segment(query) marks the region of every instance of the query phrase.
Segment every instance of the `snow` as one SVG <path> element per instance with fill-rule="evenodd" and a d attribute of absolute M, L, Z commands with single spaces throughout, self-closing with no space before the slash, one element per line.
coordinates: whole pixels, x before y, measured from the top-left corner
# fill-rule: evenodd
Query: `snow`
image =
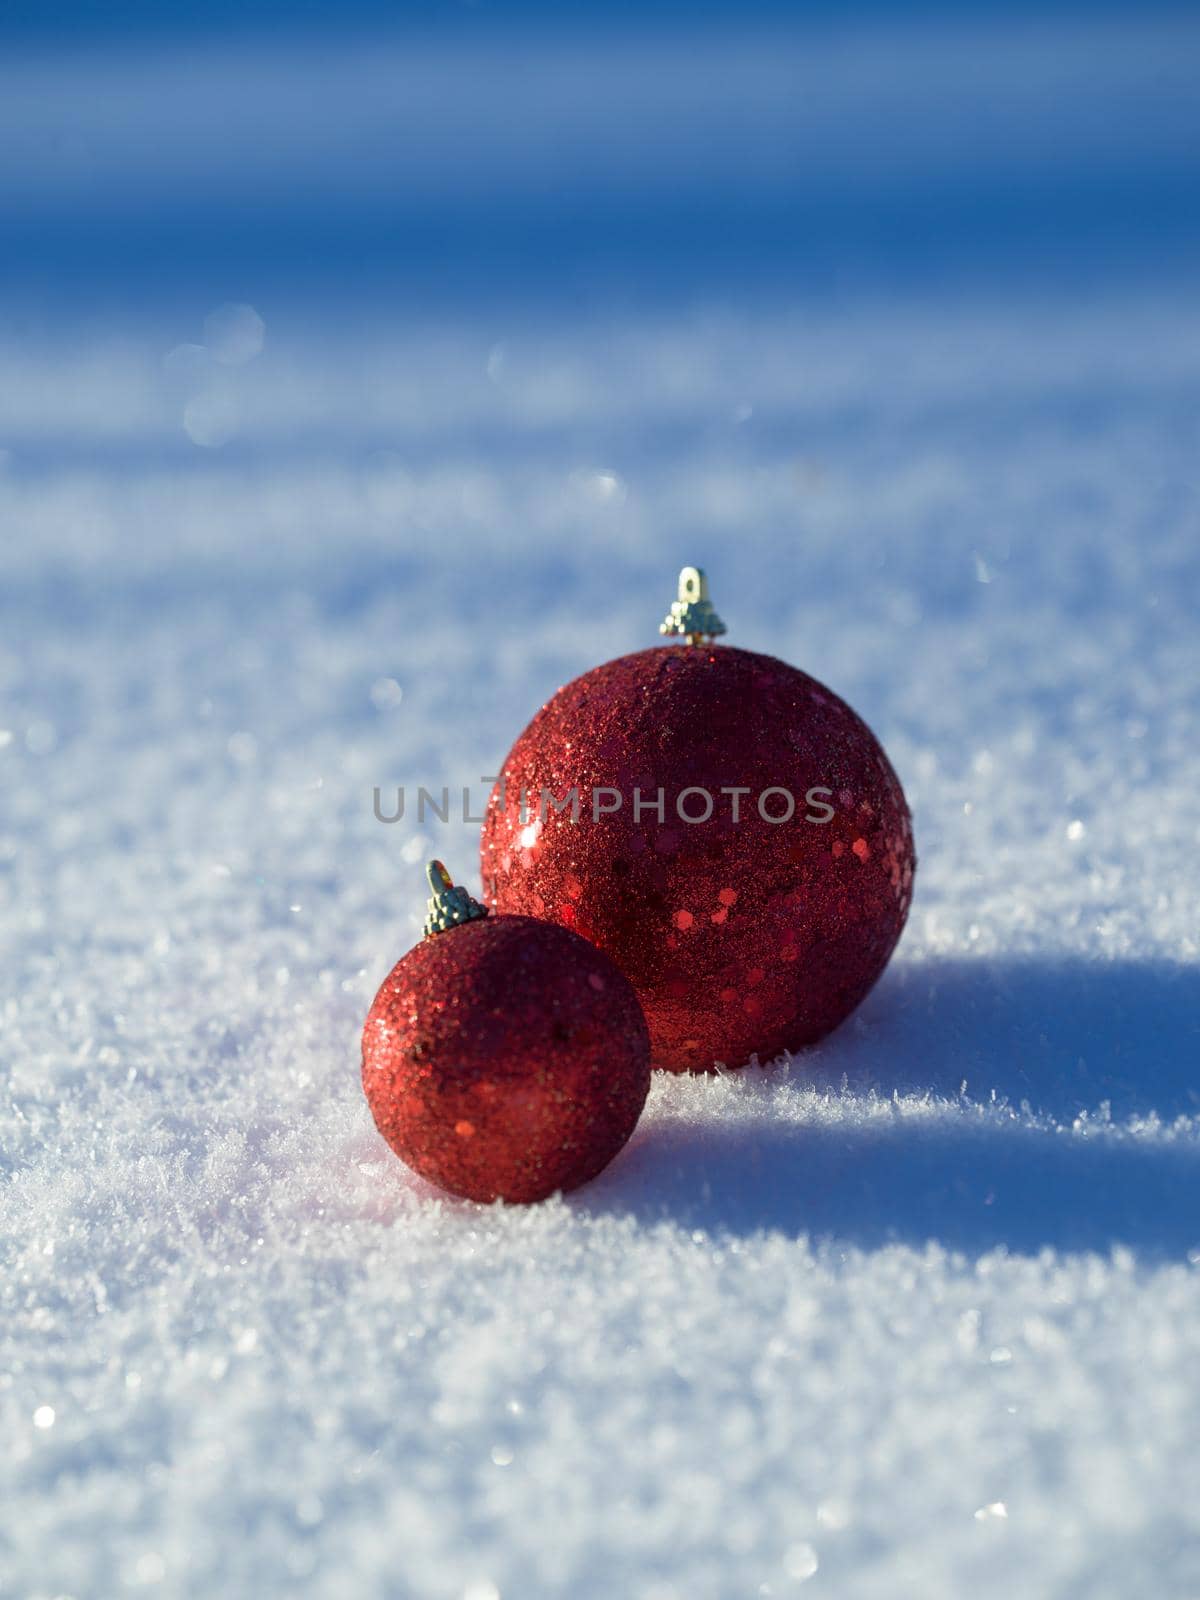
<path fill-rule="evenodd" d="M 1019 285 L 968 272 L 952 293 L 877 280 L 819 296 L 776 281 L 630 303 L 377 297 L 359 304 L 343 285 L 270 294 L 270 271 L 186 276 L 172 297 L 111 284 L 72 316 L 0 305 L 0 1249 L 0 1594 L 13 1600 L 380 1596 L 392 1600 L 733 1600 L 741 1595 L 1183 1597 L 1200 1593 L 1200 952 L 1198 948 L 1200 300 L 1149 242 L 1142 270 Z M 557 684 L 600 660 L 652 642 L 683 563 L 703 564 L 732 642 L 777 653 L 830 683 L 871 721 L 909 792 L 920 860 L 912 919 L 889 972 L 857 1016 L 815 1052 L 715 1079 L 657 1079 L 635 1139 L 592 1186 L 534 1208 L 480 1208 L 441 1197 L 395 1162 L 374 1131 L 358 1085 L 358 1030 L 379 980 L 418 935 L 428 854 L 476 885 L 476 825 L 414 820 L 416 787 L 469 789 L 473 815 L 510 740 Z M 157 183 L 172 168 L 119 94 L 122 120 L 96 130 L 99 196 L 134 148 Z M 1126 53 L 1132 25 L 1095 57 L 1135 105 L 1178 36 Z M 939 184 L 958 110 L 943 98 L 906 147 L 902 201 L 930 161 Z M 1181 67 L 1137 133 L 1140 182 L 1187 118 Z M 1028 89 L 1046 138 L 1094 89 L 1062 64 Z M 77 145 L 31 140 L 72 205 L 89 181 Z M 980 68 L 995 107 L 1039 53 L 1035 39 Z M 524 175 L 519 107 L 491 172 Z M 252 200 L 287 139 L 236 169 Z M 409 791 L 404 822 L 377 822 L 372 791 Z M 1016 112 L 979 134 L 994 176 Z M 947 94 L 966 46 L 929 68 Z M 803 114 L 838 129 L 835 92 Z"/>
<path fill-rule="evenodd" d="M 390 329 L 383 352 L 307 346 L 267 323 L 267 355 L 245 369 L 243 455 L 202 453 L 182 434 L 182 397 L 155 390 L 156 352 L 131 341 L 100 375 L 65 354 L 71 450 L 49 435 L 20 441 L 3 480 L 3 796 L 4 1055 L 2 1592 L 462 1596 L 791 1594 L 1132 1593 L 1152 1569 L 1161 1594 L 1194 1589 L 1200 1266 L 1195 711 L 1197 311 L 1133 301 L 1082 308 L 994 308 L 649 320 L 631 327 L 511 326 L 499 385 L 488 328 L 433 335 Z M 558 680 L 650 638 L 683 558 L 703 560 L 733 637 L 816 670 L 870 717 L 909 786 L 922 861 L 912 922 L 890 972 L 857 1018 L 812 1055 L 717 1081 L 659 1080 L 633 1144 L 590 1189 L 532 1210 L 480 1209 L 440 1198 L 394 1162 L 373 1131 L 357 1083 L 357 1031 L 376 983 L 416 936 L 429 850 L 474 875 L 472 826 L 376 822 L 373 786 L 474 786 Z M 366 361 L 393 372 L 364 428 L 395 448 L 343 446 Z M 292 447 L 301 402 L 326 453 Z M 429 404 L 418 443 L 408 420 L 439 385 L 462 411 Z"/>

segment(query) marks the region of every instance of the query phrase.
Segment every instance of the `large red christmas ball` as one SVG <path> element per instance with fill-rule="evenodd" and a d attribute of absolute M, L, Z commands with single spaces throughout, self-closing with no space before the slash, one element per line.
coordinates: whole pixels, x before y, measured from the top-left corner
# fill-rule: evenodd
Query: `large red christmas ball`
<path fill-rule="evenodd" d="M 597 1174 L 623 1146 L 637 1122 L 649 1085 L 649 1044 L 646 1026 L 635 992 L 611 960 L 592 944 L 559 925 L 516 915 L 473 920 L 426 938 L 398 962 L 382 985 L 368 1014 L 362 1039 L 362 1082 L 376 1125 L 396 1154 L 419 1174 L 454 1194 L 480 1201 L 534 1201 L 583 1184 Z"/>
<path fill-rule="evenodd" d="M 754 1053 L 763 1059 L 816 1042 L 850 1015 L 882 973 L 907 918 L 915 863 L 910 816 L 899 781 L 874 734 L 844 701 L 812 677 L 774 658 L 726 646 L 693 643 L 646 650 L 597 667 L 559 690 L 515 742 L 488 804 L 481 843 L 484 897 L 497 910 L 553 919 L 590 939 L 613 958 L 634 985 L 649 1023 L 654 1064 L 678 1071 L 740 1066 Z"/>

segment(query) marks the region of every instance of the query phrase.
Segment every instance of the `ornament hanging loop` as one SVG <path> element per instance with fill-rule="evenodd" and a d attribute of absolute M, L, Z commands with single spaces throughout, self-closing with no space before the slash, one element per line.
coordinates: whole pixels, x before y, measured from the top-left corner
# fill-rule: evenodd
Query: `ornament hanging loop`
<path fill-rule="evenodd" d="M 659 628 L 660 634 L 682 638 L 690 645 L 709 644 L 718 636 L 727 633 L 726 626 L 715 610 L 711 602 L 706 575 L 702 569 L 688 566 L 682 569 L 679 577 L 677 597 Z"/>
<path fill-rule="evenodd" d="M 438 859 L 429 861 L 426 870 L 427 880 L 431 891 L 423 931 L 425 937 L 429 937 L 464 923 L 488 916 L 487 908 L 476 902 L 465 888 L 454 886 L 446 868 Z"/>

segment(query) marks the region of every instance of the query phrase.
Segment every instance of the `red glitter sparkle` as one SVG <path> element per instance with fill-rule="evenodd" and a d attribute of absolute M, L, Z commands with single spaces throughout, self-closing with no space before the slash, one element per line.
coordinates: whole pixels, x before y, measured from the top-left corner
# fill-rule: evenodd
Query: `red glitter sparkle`
<path fill-rule="evenodd" d="M 533 1201 L 578 1186 L 596 1175 L 624 1145 L 637 1121 L 649 1086 L 649 1043 L 645 1021 L 633 990 L 612 961 L 588 941 L 555 924 L 518 916 L 493 916 L 429 936 L 402 958 L 379 989 L 363 1031 L 363 1087 L 377 1126 L 396 1154 L 418 1173 L 454 1194 L 477 1200 Z"/>
<path fill-rule="evenodd" d="M 734 648 L 666 647 L 636 653 L 596 668 L 559 690 L 518 739 L 503 766 L 505 805 L 498 784 L 489 803 L 480 846 L 485 898 L 499 911 L 535 913 L 561 922 L 573 910 L 577 927 L 616 960 L 639 994 L 649 1023 L 654 1064 L 682 1071 L 741 1065 L 755 1052 L 763 1059 L 817 1041 L 848 1016 L 883 971 L 908 915 L 915 863 L 910 818 L 900 783 L 872 731 L 842 700 L 810 676 L 778 660 Z M 532 843 L 522 850 L 516 797 L 524 788 L 535 816 L 543 787 L 559 798 L 579 788 L 581 820 L 550 808 Z M 756 802 L 762 791 L 782 787 L 796 798 L 795 816 L 786 823 L 764 821 Z M 707 790 L 716 800 L 710 821 L 681 822 L 676 797 L 689 787 Z M 806 821 L 805 794 L 819 786 L 835 815 L 825 823 Z M 593 788 L 619 791 L 621 808 L 593 820 Z M 724 787 L 743 787 L 736 824 Z M 786 809 L 782 796 L 771 795 L 765 807 L 772 818 Z M 695 794 L 684 799 L 684 812 L 699 816 L 704 805 Z M 661 822 L 652 802 L 659 784 L 666 793 Z M 635 816 L 634 789 L 646 803 Z"/>

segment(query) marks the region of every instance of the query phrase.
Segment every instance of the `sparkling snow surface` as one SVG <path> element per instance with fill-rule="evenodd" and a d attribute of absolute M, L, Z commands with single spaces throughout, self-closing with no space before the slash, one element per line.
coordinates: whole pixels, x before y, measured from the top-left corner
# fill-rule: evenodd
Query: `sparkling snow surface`
<path fill-rule="evenodd" d="M 570 323 L 533 317 L 356 330 L 204 303 L 159 334 L 133 323 L 106 346 L 11 344 L 0 402 L 0 1009 L 3 1050 L 0 1325 L 0 1595 L 393 1598 L 397 1600 L 735 1600 L 739 1596 L 1112 1597 L 1200 1595 L 1200 647 L 1200 311 L 1127 289 L 1106 300 L 934 304 Z M 703 563 L 734 643 L 779 653 L 845 694 L 882 737 L 913 803 L 920 863 L 912 920 L 890 971 L 857 1017 L 812 1054 L 713 1080 L 658 1080 L 634 1142 L 593 1186 L 532 1209 L 479 1208 L 441 1198 L 398 1165 L 373 1130 L 358 1084 L 358 1029 L 378 982 L 417 936 L 428 853 L 475 883 L 477 827 L 414 822 L 415 786 L 479 785 L 556 685 L 599 660 L 650 643 L 684 561 Z M 393 827 L 373 817 L 372 790 L 409 786 L 410 815 Z"/>

